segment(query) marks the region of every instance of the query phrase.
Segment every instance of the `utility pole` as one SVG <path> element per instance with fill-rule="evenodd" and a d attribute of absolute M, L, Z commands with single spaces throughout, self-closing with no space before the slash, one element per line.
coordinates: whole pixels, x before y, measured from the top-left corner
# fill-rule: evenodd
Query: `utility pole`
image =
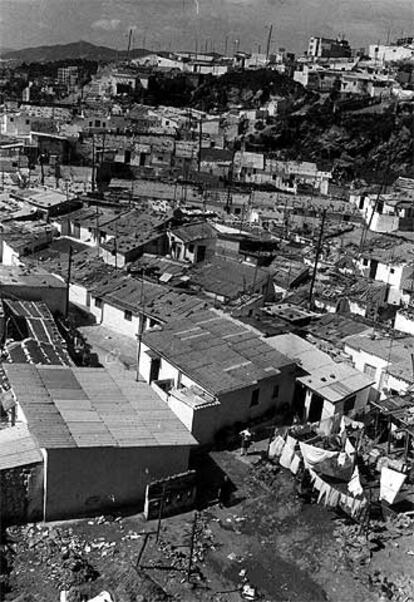
<path fill-rule="evenodd" d="M 92 183 L 91 181 L 92 192 L 95 192 L 95 137 L 93 133 L 92 136 Z"/>
<path fill-rule="evenodd" d="M 117 259 L 118 246 L 117 242 L 118 228 L 117 229 L 118 218 L 116 218 L 115 221 L 115 232 L 114 243 L 115 261 L 115 267 L 117 270 L 118 266 L 118 257 Z"/>
<path fill-rule="evenodd" d="M 325 222 L 326 218 L 326 209 L 324 209 L 322 213 L 322 217 L 318 241 L 317 246 L 314 266 L 309 294 L 309 305 L 312 309 L 313 297 L 313 293 L 316 276 L 318 262 L 322 248 L 323 235 Z"/>
<path fill-rule="evenodd" d="M 67 271 L 66 288 L 66 301 L 65 316 L 67 319 L 69 312 L 69 308 L 70 288 L 71 274 L 72 266 L 72 262 L 73 250 L 72 245 L 69 245 L 68 258 L 68 267 Z"/>
<path fill-rule="evenodd" d="M 137 353 L 137 361 L 136 378 L 136 382 L 139 382 L 139 373 L 141 352 L 143 331 L 144 329 L 144 267 L 142 270 L 140 305 L 139 318 L 139 322 L 137 338 L 138 342 Z"/>
<path fill-rule="evenodd" d="M 202 171 L 201 170 L 201 163 L 202 143 L 202 138 L 203 128 L 202 117 L 200 117 L 199 124 L 199 140 L 198 159 L 198 172 Z"/>
<path fill-rule="evenodd" d="M 271 42 L 273 28 L 273 24 L 271 24 L 269 30 L 266 49 L 266 61 L 268 61 L 270 52 Z"/>
<path fill-rule="evenodd" d="M 95 215 L 96 221 L 96 229 L 97 249 L 97 256 L 99 259 L 100 253 L 100 240 L 99 221 L 99 208 L 97 204 L 96 207 L 96 211 Z"/>
<path fill-rule="evenodd" d="M 129 31 L 129 35 L 127 52 L 127 56 L 126 58 L 128 64 L 129 62 L 130 52 L 131 48 L 132 38 L 133 33 L 133 29 L 131 28 Z"/>

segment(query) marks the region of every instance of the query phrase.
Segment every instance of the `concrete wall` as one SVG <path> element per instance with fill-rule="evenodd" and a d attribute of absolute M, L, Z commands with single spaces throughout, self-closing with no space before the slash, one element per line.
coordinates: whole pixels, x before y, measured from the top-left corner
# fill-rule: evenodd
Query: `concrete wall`
<path fill-rule="evenodd" d="M 332 403 L 330 400 L 324 399 L 321 416 L 321 420 L 325 420 L 337 414 L 342 415 L 344 414 L 344 406 L 346 399 L 344 399 L 336 403 Z M 364 411 L 367 405 L 370 392 L 370 387 L 357 392 L 354 408 L 346 414 L 352 417 Z M 305 416 L 307 419 L 309 411 L 313 393 L 307 388 L 305 398 Z"/>
<path fill-rule="evenodd" d="M 403 313 L 405 312 L 397 311 L 395 318 L 394 327 L 395 329 L 408 334 L 414 335 L 414 315 L 408 314 Z"/>
<path fill-rule="evenodd" d="M 42 520 L 43 516 L 43 464 L 34 464 L 26 466 L 0 471 L 1 494 L 0 511 L 0 519 L 3 525 L 18 524 Z"/>
<path fill-rule="evenodd" d="M 219 396 L 220 407 L 214 406 L 211 411 L 203 410 L 189 411 L 185 405 L 168 398 L 168 403 L 171 408 L 187 427 L 191 427 L 193 435 L 204 443 L 212 440 L 213 436 L 222 428 L 241 422 L 247 422 L 259 417 L 272 409 L 280 407 L 285 403 L 292 405 L 295 386 L 295 368 L 291 366 L 282 370 L 280 374 L 273 376 L 255 385 L 247 387 Z M 172 380 L 175 386 L 190 386 L 196 384 L 201 387 L 163 358 L 161 358 L 160 369 L 157 380 Z M 147 353 L 148 347 L 143 343 L 139 372 L 148 383 L 150 378 L 151 358 Z M 251 407 L 252 392 L 259 388 L 259 400 L 257 405 Z M 275 386 L 279 387 L 278 395 L 274 397 Z M 212 394 L 211 392 L 204 389 L 207 393 Z"/>
<path fill-rule="evenodd" d="M 384 385 L 383 378 L 384 373 L 387 366 L 387 361 L 367 353 L 364 351 L 355 349 L 349 346 L 345 342 L 344 352 L 350 356 L 355 368 L 364 374 L 364 369 L 367 364 L 375 368 L 375 372 L 373 376 L 375 382 L 373 386 L 380 391 Z"/>
<path fill-rule="evenodd" d="M 125 448 L 87 448 L 51 449 L 47 451 L 47 468 L 45 520 L 55 520 L 78 516 L 89 516 L 116 508 L 129 506 L 136 508 L 137 513 L 143 509 L 146 485 L 155 480 L 188 470 L 189 447 L 179 446 L 164 446 L 159 447 Z"/>
<path fill-rule="evenodd" d="M 90 296 L 86 288 L 80 285 L 71 283 L 70 286 L 69 297 L 69 301 L 77 305 L 80 305 L 86 308 L 90 309 L 90 305 L 91 301 Z"/>

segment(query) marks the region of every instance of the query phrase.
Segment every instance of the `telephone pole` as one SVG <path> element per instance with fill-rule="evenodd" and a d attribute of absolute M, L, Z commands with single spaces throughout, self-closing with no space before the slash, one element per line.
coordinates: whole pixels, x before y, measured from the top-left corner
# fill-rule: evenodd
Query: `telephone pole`
<path fill-rule="evenodd" d="M 200 117 L 199 124 L 199 139 L 198 158 L 198 172 L 202 171 L 201 170 L 201 160 L 202 146 L 202 142 L 203 126 L 202 117 Z"/>
<path fill-rule="evenodd" d="M 321 253 L 322 247 L 324 228 L 326 218 L 326 214 L 327 210 L 325 208 L 322 213 L 322 216 L 320 229 L 317 246 L 316 251 L 315 260 L 312 277 L 310 289 L 309 294 L 309 305 L 312 309 L 313 297 L 313 293 L 317 270 L 318 261 Z"/>
<path fill-rule="evenodd" d="M 70 288 L 71 274 L 72 266 L 72 262 L 73 250 L 72 245 L 69 245 L 68 258 L 68 267 L 67 271 L 66 288 L 66 301 L 65 316 L 67 319 L 69 312 L 69 308 Z"/>
<path fill-rule="evenodd" d="M 266 61 L 270 60 L 269 59 L 270 50 L 271 46 L 271 41 L 273 28 L 273 24 L 271 24 L 269 30 L 266 49 Z"/>
<path fill-rule="evenodd" d="M 139 373 L 141 352 L 143 332 L 144 330 L 144 268 L 142 269 L 141 284 L 140 306 L 139 317 L 139 321 L 137 339 L 138 343 L 137 350 L 137 361 L 136 378 L 136 382 L 139 382 Z"/>

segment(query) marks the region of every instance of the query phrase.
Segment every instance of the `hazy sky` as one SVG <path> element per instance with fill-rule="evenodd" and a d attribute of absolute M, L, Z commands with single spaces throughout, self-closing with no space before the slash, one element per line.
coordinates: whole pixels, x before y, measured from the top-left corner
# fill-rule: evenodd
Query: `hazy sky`
<path fill-rule="evenodd" d="M 264 49 L 269 23 L 274 25 L 273 48 L 284 47 L 297 52 L 305 49 L 307 38 L 311 35 L 334 36 L 344 34 L 354 47 L 365 46 L 380 39 L 385 41 L 388 36 L 414 35 L 414 0 L 0 0 L 0 46 L 16 48 L 77 41 L 81 39 L 118 48 L 126 48 L 128 28 L 134 27 L 134 45 L 150 48 L 194 49 L 196 37 L 200 48 L 204 48 L 207 40 L 209 50 L 212 46 L 219 51 L 224 51 L 226 36 L 229 51 L 233 49 L 235 40 L 240 39 L 240 50 L 257 50 L 259 43 Z"/>

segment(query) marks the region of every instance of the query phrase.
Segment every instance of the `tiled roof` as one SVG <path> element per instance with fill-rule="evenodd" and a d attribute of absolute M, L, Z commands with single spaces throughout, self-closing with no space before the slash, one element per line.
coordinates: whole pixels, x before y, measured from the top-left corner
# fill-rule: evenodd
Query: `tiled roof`
<path fill-rule="evenodd" d="M 251 386 L 261 381 L 277 375 L 282 367 L 293 366 L 293 362 L 284 355 L 268 345 L 259 335 L 239 322 L 212 310 L 195 313 L 189 317 L 171 322 L 161 330 L 147 331 L 144 335 L 144 343 L 169 361 L 195 382 L 212 394 L 217 395 Z"/>
<path fill-rule="evenodd" d="M 104 369 L 94 368 L 75 368 L 42 366 L 38 367 L 22 364 L 3 365 L 15 397 L 25 416 L 30 433 L 34 435 L 41 448 L 101 447 L 141 447 L 154 446 L 193 445 L 195 441 L 183 424 L 147 384 L 124 379 L 116 382 Z"/>

